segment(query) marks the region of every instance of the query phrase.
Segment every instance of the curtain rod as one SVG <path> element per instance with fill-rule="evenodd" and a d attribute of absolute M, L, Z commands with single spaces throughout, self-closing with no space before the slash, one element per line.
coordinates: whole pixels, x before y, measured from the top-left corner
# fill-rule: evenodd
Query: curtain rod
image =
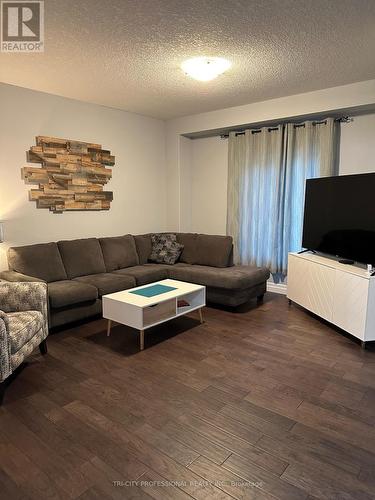
<path fill-rule="evenodd" d="M 353 118 L 348 116 L 337 118 L 333 120 L 336 122 L 348 123 L 353 121 Z M 277 126 L 271 127 L 268 128 L 268 132 L 275 131 L 273 130 L 278 130 L 280 126 L 283 126 L 287 124 L 285 123 L 284 123 Z M 312 124 L 313 126 L 321 124 L 325 124 L 327 123 L 327 119 L 319 121 L 313 121 Z M 243 135 L 245 135 L 245 129 L 234 132 L 236 136 Z M 251 134 L 259 133 L 263 130 L 261 129 L 246 129 L 247 130 L 251 130 Z M 294 123 L 294 128 L 305 127 L 305 123 L 296 123 L 295 125 Z M 221 133 L 220 138 L 225 139 L 229 137 L 229 133 L 225 133 L 227 134 L 222 134 Z"/>

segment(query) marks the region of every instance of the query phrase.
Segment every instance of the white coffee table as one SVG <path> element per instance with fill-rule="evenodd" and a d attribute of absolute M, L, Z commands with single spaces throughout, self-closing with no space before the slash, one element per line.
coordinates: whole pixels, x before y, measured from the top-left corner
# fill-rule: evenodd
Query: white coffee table
<path fill-rule="evenodd" d="M 154 283 L 102 296 L 103 306 L 103 317 L 108 319 L 107 335 L 110 335 L 112 322 L 116 322 L 140 330 L 140 350 L 144 350 L 144 331 L 149 328 L 196 310 L 198 310 L 201 323 L 203 322 L 202 309 L 206 304 L 206 291 L 205 286 L 188 283 L 170 279 L 166 279 Z M 154 285 L 164 285 L 175 289 L 150 297 L 138 295 L 131 292 L 144 289 Z M 190 305 L 179 307 L 178 302 L 185 301 Z"/>

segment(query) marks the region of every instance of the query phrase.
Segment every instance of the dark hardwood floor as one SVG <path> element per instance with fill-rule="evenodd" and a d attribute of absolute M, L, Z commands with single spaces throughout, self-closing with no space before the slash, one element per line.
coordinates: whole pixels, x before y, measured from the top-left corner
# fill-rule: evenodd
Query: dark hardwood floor
<path fill-rule="evenodd" d="M 138 333 L 123 326 L 114 326 L 111 337 L 106 337 L 104 320 L 95 321 L 51 335 L 48 342 L 49 353 L 43 357 L 36 353 L 8 388 L 0 412 L 0 498 L 107 499 L 111 498 L 202 499 L 246 498 L 260 500 L 272 499 L 293 500 L 319 498 L 341 500 L 375 498 L 375 355 L 373 346 L 365 351 L 355 342 L 293 304 L 290 308 L 284 296 L 266 294 L 264 303 L 258 306 L 254 303 L 241 313 L 209 308 L 204 310 L 205 322 L 202 326 L 195 316 L 180 318 L 146 332 L 145 351 L 138 352 Z"/>

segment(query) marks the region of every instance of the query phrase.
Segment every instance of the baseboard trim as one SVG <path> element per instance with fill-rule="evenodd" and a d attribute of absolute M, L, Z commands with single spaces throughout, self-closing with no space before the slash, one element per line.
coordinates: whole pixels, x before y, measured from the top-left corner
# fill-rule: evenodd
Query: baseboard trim
<path fill-rule="evenodd" d="M 283 283 L 278 283 L 278 284 L 270 282 L 267 282 L 267 291 L 280 294 L 286 295 L 287 293 L 287 285 Z"/>

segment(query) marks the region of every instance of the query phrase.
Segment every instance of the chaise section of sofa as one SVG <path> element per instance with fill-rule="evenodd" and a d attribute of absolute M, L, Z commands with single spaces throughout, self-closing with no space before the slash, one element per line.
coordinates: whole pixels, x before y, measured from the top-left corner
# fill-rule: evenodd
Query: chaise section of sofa
<path fill-rule="evenodd" d="M 254 268 L 250 266 L 240 266 L 220 268 L 198 265 L 191 265 L 193 266 L 177 267 L 170 271 L 170 277 L 177 280 L 190 282 L 198 284 L 205 285 L 207 289 L 207 300 L 211 302 L 234 307 L 248 301 L 249 299 L 262 296 L 266 291 L 266 282 L 269 276 L 268 270 L 264 268 Z"/>
<path fill-rule="evenodd" d="M 70 240 L 41 244 L 10 248 L 8 252 L 9 271 L 0 273 L 1 278 L 10 281 L 43 281 L 48 284 L 49 306 L 49 326 L 54 327 L 64 325 L 77 320 L 86 319 L 101 313 L 101 299 L 103 295 L 169 278 L 205 285 L 207 289 L 207 298 L 209 302 L 232 306 L 237 306 L 253 298 L 261 296 L 265 293 L 269 273 L 267 269 L 248 266 L 234 266 L 232 261 L 233 249 L 232 237 L 226 236 L 218 236 L 193 233 L 173 233 L 184 248 L 178 262 L 173 265 L 150 263 L 150 257 L 152 249 L 151 234 Z"/>
<path fill-rule="evenodd" d="M 266 291 L 266 283 L 270 275 L 269 269 L 252 266 L 233 266 L 233 241 L 231 236 L 208 235 L 193 233 L 173 233 L 184 247 L 178 263 L 174 265 L 153 264 L 158 268 L 163 265 L 168 278 L 205 285 L 207 289 L 207 301 L 214 303 L 235 307 L 244 303 L 253 298 L 262 296 Z M 147 262 L 151 253 L 151 234 L 134 236 L 138 250 L 142 254 L 143 262 Z M 130 271 L 124 268 L 124 274 Z M 140 285 L 146 282 L 136 282 Z"/>

